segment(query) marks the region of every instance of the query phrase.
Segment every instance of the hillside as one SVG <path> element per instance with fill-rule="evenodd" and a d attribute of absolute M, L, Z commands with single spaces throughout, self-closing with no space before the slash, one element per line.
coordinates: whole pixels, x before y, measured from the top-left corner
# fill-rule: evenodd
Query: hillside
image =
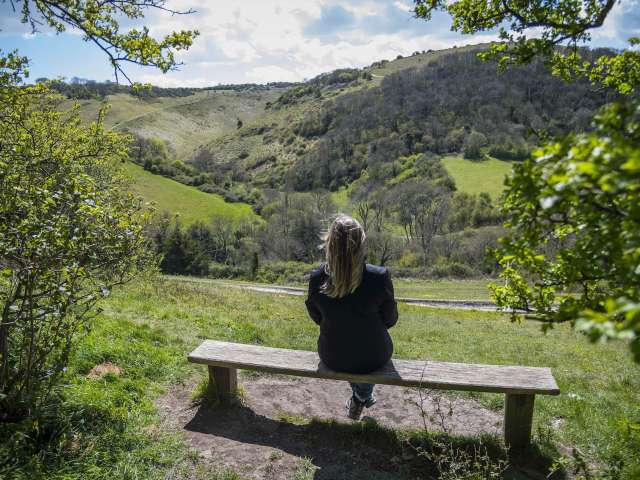
<path fill-rule="evenodd" d="M 498 75 L 495 63 L 480 62 L 476 55 L 482 46 L 436 52 L 423 53 L 389 62 L 378 62 L 364 70 L 369 76 L 353 82 L 329 85 L 294 97 L 288 93 L 287 103 L 279 102 L 267 112 L 239 130 L 214 139 L 200 150 L 192 164 L 202 171 L 226 172 L 225 176 L 261 187 L 273 188 L 287 183 L 296 190 L 305 191 L 321 188 L 333 190 L 351 183 L 365 170 L 388 179 L 392 162 L 401 156 L 423 153 L 440 155 L 459 154 L 479 159 L 487 154 L 501 160 L 522 160 L 543 135 L 555 135 L 588 128 L 592 112 L 607 101 L 605 94 L 593 90 L 587 82 L 568 84 L 550 74 L 541 62 L 515 68 Z"/>
<path fill-rule="evenodd" d="M 321 188 L 334 190 L 359 178 L 365 169 L 382 183 L 396 175 L 385 172 L 399 157 L 419 153 L 433 153 L 440 156 L 455 154 L 479 159 L 486 155 L 505 161 L 522 159 L 537 142 L 542 133 L 551 135 L 587 128 L 592 112 L 606 101 L 603 94 L 580 82 L 569 85 L 550 75 L 542 64 L 514 68 L 503 74 L 496 73 L 496 64 L 480 62 L 475 56 L 485 45 L 424 52 L 391 61 L 381 61 L 361 70 L 345 69 L 318 76 L 304 84 L 289 86 L 244 87 L 236 90 L 180 89 L 172 96 L 137 97 L 122 92 L 104 98 L 111 105 L 106 120 L 111 127 L 149 139 L 158 139 L 167 145 L 168 156 L 156 161 L 158 167 L 151 170 L 210 192 L 222 193 L 227 199 L 250 201 L 246 192 L 253 188 L 281 190 L 284 185 L 303 191 Z M 97 100 L 81 100 L 81 113 L 86 118 L 93 118 L 101 102 Z M 480 191 L 491 191 L 495 180 L 489 175 Z M 172 167 L 174 160 L 182 161 L 186 166 Z M 483 184 L 486 176 L 480 175 L 476 180 Z"/>
<path fill-rule="evenodd" d="M 125 93 L 108 95 L 102 100 L 79 100 L 82 118 L 89 120 L 95 118 L 98 109 L 105 102 L 110 105 L 105 124 L 119 131 L 127 131 L 146 138 L 155 137 L 165 141 L 178 159 L 185 160 L 192 158 L 198 148 L 216 137 L 237 129 L 238 121 L 248 122 L 264 112 L 267 102 L 273 101 L 282 93 L 282 89 L 275 88 L 259 91 L 201 90 L 187 96 L 177 97 L 164 96 L 160 97 L 141 98 Z"/>
<path fill-rule="evenodd" d="M 138 181 L 136 189 L 147 199 L 155 201 L 160 210 L 180 213 L 183 224 L 216 216 L 238 223 L 238 218 L 261 218 L 261 227 L 236 232 L 232 248 L 227 238 L 213 249 L 208 238 L 221 233 L 212 231 L 191 241 L 194 270 L 172 272 L 203 274 L 213 261 L 233 266 L 232 270 L 220 270 L 220 276 L 237 276 L 263 262 L 296 260 L 308 264 L 320 260 L 318 240 L 330 216 L 339 210 L 357 216 L 369 232 L 369 262 L 389 265 L 405 275 L 464 277 L 495 274 L 497 266 L 485 254 L 503 233 L 498 202 L 505 178 L 513 163 L 525 159 L 542 138 L 587 129 L 593 112 L 610 99 L 584 82 L 566 83 L 550 74 L 541 62 L 514 68 L 499 75 L 496 64 L 481 62 L 476 56 L 486 45 L 416 53 L 412 56 L 377 62 L 363 69 L 339 69 L 298 84 L 199 89 L 162 89 L 143 98 L 119 91 L 104 98 L 113 105 L 105 120 L 112 128 L 134 134 L 130 155 Z M 100 100 L 81 100 L 84 118 L 95 116 Z"/>
<path fill-rule="evenodd" d="M 135 164 L 128 163 L 126 167 L 127 172 L 134 180 L 133 189 L 134 193 L 141 196 L 146 202 L 153 203 L 158 212 L 166 212 L 177 216 L 182 225 L 189 225 L 197 221 L 208 223 L 217 219 L 228 221 L 236 225 L 245 222 L 249 222 L 259 220 L 249 205 L 242 203 L 228 203 L 218 195 L 205 193 L 167 178 L 147 172 Z"/>

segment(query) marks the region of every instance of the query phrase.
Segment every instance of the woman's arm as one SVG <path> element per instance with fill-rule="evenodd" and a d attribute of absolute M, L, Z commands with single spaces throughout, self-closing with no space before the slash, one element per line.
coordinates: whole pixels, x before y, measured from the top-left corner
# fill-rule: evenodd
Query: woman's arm
<path fill-rule="evenodd" d="M 389 271 L 387 269 L 384 279 L 384 299 L 381 305 L 381 312 L 385 326 L 389 328 L 393 327 L 397 323 L 398 317 L 397 304 L 394 297 L 394 288 L 391 280 Z"/>
<path fill-rule="evenodd" d="M 308 294 L 305 304 L 310 317 L 316 324 L 320 325 L 322 318 L 321 313 L 317 306 L 313 300 L 313 296 L 312 295 L 313 291 L 312 286 L 312 281 L 310 278 Z"/>

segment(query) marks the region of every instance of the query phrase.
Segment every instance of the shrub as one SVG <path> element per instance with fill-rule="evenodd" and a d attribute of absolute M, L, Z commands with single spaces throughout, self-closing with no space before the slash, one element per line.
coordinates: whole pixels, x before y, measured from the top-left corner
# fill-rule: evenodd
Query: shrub
<path fill-rule="evenodd" d="M 128 193 L 120 169 L 127 156 L 127 137 L 103 129 L 101 112 L 97 123 L 82 127 L 77 109 L 61 112 L 61 100 L 50 95 L 45 87 L 3 88 L 0 83 L 0 128 L 3 138 L 0 144 L 0 316 L 0 420 L 18 420 L 32 415 L 45 405 L 67 365 L 78 336 L 89 327 L 88 319 L 97 301 L 108 295 L 111 287 L 125 282 L 152 261 L 143 231 L 147 218 L 141 202 Z"/>
<path fill-rule="evenodd" d="M 212 278 L 225 279 L 248 279 L 250 276 L 248 270 L 242 267 L 213 262 L 209 264 L 208 272 L 208 276 Z"/>
<path fill-rule="evenodd" d="M 314 266 L 303 262 L 287 261 L 279 261 L 277 262 L 269 262 L 259 267 L 255 279 L 261 282 L 269 283 L 292 284 L 308 283 L 310 272 Z"/>

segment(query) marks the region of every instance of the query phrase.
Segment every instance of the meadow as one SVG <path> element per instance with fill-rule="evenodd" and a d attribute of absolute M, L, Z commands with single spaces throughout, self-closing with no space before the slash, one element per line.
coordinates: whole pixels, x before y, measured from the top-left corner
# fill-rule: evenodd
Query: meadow
<path fill-rule="evenodd" d="M 228 203 L 220 195 L 205 193 L 194 187 L 188 186 L 167 178 L 150 173 L 138 165 L 128 162 L 125 167 L 128 174 L 133 180 L 132 191 L 143 198 L 145 202 L 152 203 L 158 212 L 167 212 L 177 216 L 182 225 L 186 226 L 198 221 L 209 223 L 213 220 L 217 219 L 229 222 L 236 225 L 245 222 L 259 221 L 259 217 L 253 212 L 250 205 L 243 203 Z"/>
<path fill-rule="evenodd" d="M 457 190 L 467 193 L 472 194 L 488 193 L 494 201 L 498 199 L 504 190 L 504 179 L 512 172 L 512 166 L 511 162 L 504 161 L 493 158 L 489 158 L 482 160 L 471 160 L 465 159 L 461 156 L 445 156 L 441 161 L 449 174 L 453 179 L 456 185 Z"/>
<path fill-rule="evenodd" d="M 401 297 L 434 300 L 490 300 L 490 291 L 488 284 L 497 281 L 492 279 L 467 279 L 463 280 L 441 279 L 426 279 L 394 278 L 394 289 L 396 297 Z M 203 282 L 222 286 L 226 284 L 235 285 L 250 285 L 263 286 L 263 283 L 247 282 L 234 280 L 212 279 L 197 279 L 190 277 L 176 277 L 176 280 L 181 279 L 190 282 Z M 284 283 L 277 286 L 305 288 L 307 284 L 299 283 Z"/>
<path fill-rule="evenodd" d="M 169 277 L 144 278 L 114 292 L 75 353 L 63 388 L 62 419 L 33 428 L 37 434 L 15 445 L 0 445 L 0 465 L 8 465 L 0 474 L 8 478 L 91 479 L 114 478 L 136 478 L 240 479 L 240 475 L 209 465 L 206 461 L 188 450 L 179 433 L 163 425 L 154 402 L 167 388 L 182 388 L 206 377 L 204 368 L 186 363 L 186 354 L 204 338 L 306 350 L 314 349 L 318 329 L 308 318 L 301 298 L 223 288 L 218 281 L 185 282 Z M 392 331 L 396 357 L 499 364 L 515 364 L 551 367 L 563 393 L 558 397 L 537 397 L 534 421 L 534 445 L 531 451 L 548 459 L 545 468 L 573 450 L 581 460 L 615 478 L 627 478 L 637 466 L 639 447 L 637 435 L 625 429 L 625 420 L 640 416 L 640 372 L 623 344 L 592 344 L 563 324 L 543 335 L 537 322 L 511 323 L 505 315 L 487 312 L 442 310 L 400 305 L 400 321 Z M 322 429 L 349 435 L 354 442 L 368 442 L 367 429 L 325 424 Z M 501 410 L 503 396 L 489 394 L 467 394 L 492 410 Z M 88 375 L 93 367 L 108 362 L 122 368 L 122 375 L 109 374 L 97 379 Z M 546 471 L 524 473 L 515 468 L 503 478 L 545 478 Z M 39 454 L 33 444 L 47 444 Z M 307 429 L 320 428 L 307 420 Z M 282 419 L 304 424 L 304 419 Z M 398 473 L 397 478 L 417 478 Z"/>

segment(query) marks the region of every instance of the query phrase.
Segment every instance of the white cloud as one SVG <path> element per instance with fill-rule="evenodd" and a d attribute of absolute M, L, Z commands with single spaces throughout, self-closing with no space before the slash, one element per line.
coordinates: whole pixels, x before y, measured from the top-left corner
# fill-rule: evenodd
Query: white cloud
<path fill-rule="evenodd" d="M 615 47 L 622 48 L 627 46 L 626 41 L 633 36 L 640 36 L 640 0 L 622 0 L 615 6 L 607 17 L 602 27 L 592 31 L 592 39 L 596 44 L 603 45 L 610 45 Z"/>
<path fill-rule="evenodd" d="M 436 14 L 430 23 L 415 19 L 412 14 L 413 1 L 406 0 L 246 0 L 240 3 L 227 0 L 168 0 L 167 7 L 183 11 L 192 8 L 197 12 L 190 15 L 173 15 L 153 10 L 140 22 L 149 26 L 153 35 L 160 36 L 175 30 L 198 29 L 200 34 L 191 49 L 177 54 L 178 60 L 184 62 L 179 71 L 164 75 L 154 70 L 125 66 L 133 79 L 168 86 L 180 85 L 201 86 L 228 83 L 286 81 L 302 80 L 336 68 L 365 66 L 377 60 L 394 58 L 399 54 L 407 55 L 417 50 L 437 49 L 472 43 L 481 43 L 498 39 L 492 31 L 469 37 L 450 32 L 450 18 L 444 14 Z M 593 38 L 599 43 L 618 45 L 621 36 L 640 28 L 640 0 L 623 0 L 614 8 L 602 29 L 594 31 Z M 25 33 L 25 27 L 14 19 L 0 19 L 0 30 Z M 52 47 L 51 55 L 60 55 L 60 63 L 64 61 L 65 51 L 58 52 Z M 77 76 L 92 78 L 91 71 L 78 71 Z M 56 77 L 56 71 L 47 76 Z M 44 41 L 36 38 L 29 41 Z M 102 54 L 96 50 L 96 57 Z"/>
<path fill-rule="evenodd" d="M 393 58 L 399 54 L 408 54 L 416 50 L 444 48 L 452 45 L 487 40 L 468 37 L 468 42 L 461 41 L 461 37 L 453 38 L 448 31 L 448 25 L 444 26 L 444 36 L 433 33 L 434 26 L 413 18 L 409 2 L 397 0 L 393 3 L 366 0 L 353 3 L 322 0 L 308 0 L 301 2 L 296 0 L 244 1 L 240 10 L 237 3 L 217 1 L 208 2 L 197 5 L 180 0 L 169 4 L 172 8 L 185 9 L 191 4 L 198 13 L 187 16 L 168 16 L 156 13 L 146 19 L 151 20 L 152 32 L 157 35 L 184 28 L 200 30 L 200 36 L 190 51 L 179 56 L 185 64 L 180 71 L 153 77 L 153 82 L 162 85 L 172 84 L 180 78 L 193 80 L 194 76 L 204 80 L 206 84 L 241 82 L 298 81 L 338 68 L 364 66 L 378 60 Z M 344 27 L 325 34 L 311 34 L 306 30 L 312 23 L 320 21 L 327 9 L 337 6 L 345 13 Z M 394 23 L 379 32 L 369 29 L 373 20 L 386 15 L 389 8 L 393 9 Z M 206 57 L 209 52 L 218 60 L 213 62 Z M 229 68 L 220 69 L 222 60 Z M 345 22 L 354 21 L 352 29 Z M 442 26 L 436 26 L 438 31 L 443 30 Z"/>

